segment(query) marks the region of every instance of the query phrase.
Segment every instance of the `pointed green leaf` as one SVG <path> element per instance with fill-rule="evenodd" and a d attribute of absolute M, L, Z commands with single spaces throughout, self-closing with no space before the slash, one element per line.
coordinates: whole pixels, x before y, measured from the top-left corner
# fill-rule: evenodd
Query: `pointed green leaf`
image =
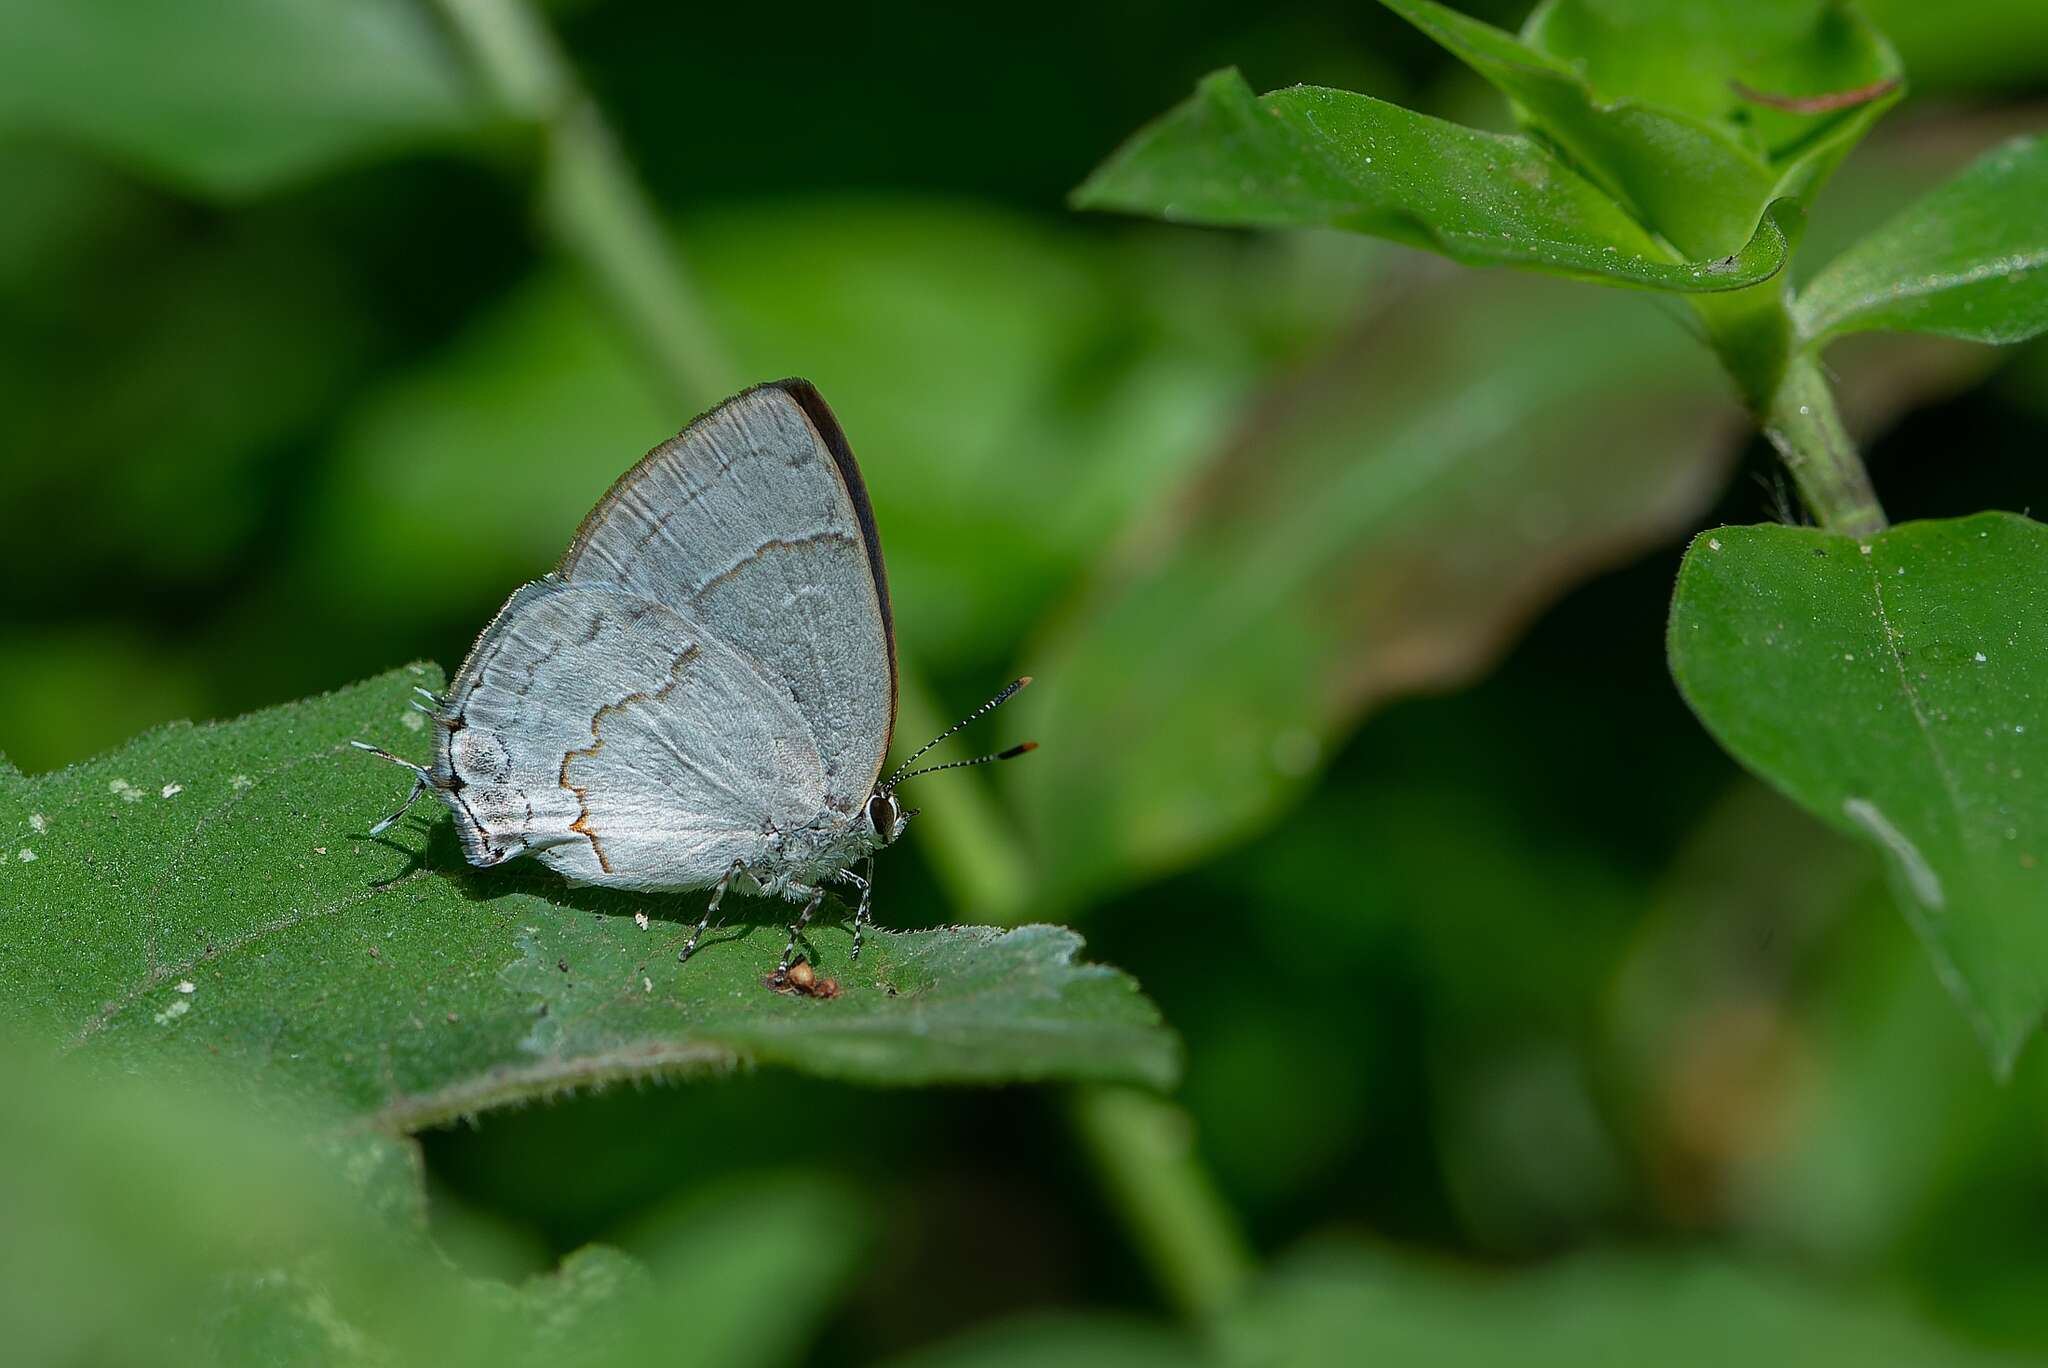
<path fill-rule="evenodd" d="M 1799 296 L 1794 309 L 1802 335 L 1810 344 L 1863 329 L 1924 332 L 1995 344 L 2016 343 L 2048 330 L 2048 136 L 2031 134 L 1998 147 L 1831 261 Z"/>
<path fill-rule="evenodd" d="M 194 1059 L 224 1062 L 250 1083 L 405 1129 L 576 1086 L 774 1063 L 838 1079 L 893 1084 L 1078 1079 L 1171 1083 L 1178 1045 L 1126 976 L 1076 961 L 1079 938 L 1058 927 L 879 932 L 853 965 L 846 931 L 832 923 L 810 934 L 815 961 L 845 989 L 835 1000 L 795 999 L 764 987 L 783 945 L 786 905 L 728 900 L 726 932 L 711 935 L 687 966 L 675 961 L 705 897 L 635 898 L 570 889 L 538 865 L 479 873 L 462 863 L 444 814 L 426 806 L 381 839 L 364 832 L 403 793 L 407 776 L 347 746 L 361 738 L 424 754 L 426 737 L 405 727 L 410 687 L 439 679 L 419 667 L 219 726 L 166 728 L 98 760 L 46 777 L 0 779 L 0 827 L 13 836 L 0 871 L 0 1010 L 68 1040 L 75 1051 L 135 1068 L 166 1069 Z M 931 920 L 889 902 L 885 877 L 877 916 Z"/>
<path fill-rule="evenodd" d="M 1741 143 L 1728 129 L 1689 113 L 1658 108 L 1633 99 L 1600 102 L 1577 69 L 1508 33 L 1428 0 L 1382 0 L 1389 7 L 1470 66 L 1518 106 L 1524 120 L 1552 138 L 1640 220 L 1689 253 L 1706 257 L 1736 249 L 1749 235 L 1759 211 L 1771 197 L 1776 176 L 1762 157 Z"/>
<path fill-rule="evenodd" d="M 1540 123 L 1574 153 L 1610 169 L 1652 216 L 1647 220 L 1695 256 L 1727 249 L 1744 222 L 1738 200 L 1742 178 L 1727 149 L 1742 151 L 1764 179 L 1750 188 L 1750 214 L 1773 198 L 1809 200 L 1838 162 L 1900 97 L 1904 72 L 1890 44 L 1852 9 L 1833 0 L 1658 0 L 1620 6 L 1596 0 L 1545 0 L 1529 18 L 1522 35 L 1529 48 L 1575 74 L 1588 109 L 1554 93 L 1536 114 Z M 1713 233 L 1702 245 L 1692 233 Z"/>
<path fill-rule="evenodd" d="M 1521 34 L 1529 45 L 1577 71 L 1602 103 L 1626 101 L 1687 115 L 1718 125 L 1775 168 L 1785 171 L 1810 153 L 1812 144 L 1845 123 L 1863 119 L 1903 76 L 1897 57 L 1883 37 L 1841 0 L 1543 0 L 1531 14 Z"/>
<path fill-rule="evenodd" d="M 1863 543 L 1814 529 L 1773 526 L 1724 528 L 1697 537 L 1686 555 L 1673 604 L 1669 642 L 1672 671 L 1690 706 L 1732 755 L 1824 821 L 1877 847 L 1887 860 L 1893 890 L 2002 1071 L 2008 1068 L 2048 1006 L 2048 722 L 2040 711 L 2048 680 L 2048 527 L 2009 514 L 1989 513 L 1961 520 L 1905 524 Z"/>
<path fill-rule="evenodd" d="M 182 186 L 225 197 L 250 194 L 284 180 L 403 145 L 462 136 L 480 127 L 486 112 L 423 5 L 400 0 L 0 0 L 0 128 L 26 128 L 81 139 Z"/>
<path fill-rule="evenodd" d="M 1532 140 L 1478 132 L 1350 92 L 1301 86 L 1256 97 L 1235 70 L 1206 77 L 1192 98 L 1140 132 L 1074 193 L 1076 206 L 1157 215 L 1180 222 L 1263 227 L 1333 226 L 1422 247 L 1471 265 L 1510 265 L 1604 283 L 1691 293 L 1739 289 L 1769 279 L 1783 267 L 1789 248 L 1781 215 L 1767 212 L 1735 255 L 1698 263 L 1678 260 L 1603 192 Z"/>

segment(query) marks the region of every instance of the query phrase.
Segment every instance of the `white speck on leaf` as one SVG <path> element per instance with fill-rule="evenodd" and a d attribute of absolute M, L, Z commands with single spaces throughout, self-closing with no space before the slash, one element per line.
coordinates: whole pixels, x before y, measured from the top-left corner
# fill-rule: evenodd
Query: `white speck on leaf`
<path fill-rule="evenodd" d="M 651 977 L 643 976 L 643 992 L 651 994 L 652 990 L 652 986 Z"/>
<path fill-rule="evenodd" d="M 139 802 L 143 796 L 142 792 L 127 780 L 122 778 L 117 778 L 109 782 L 109 792 L 119 797 L 125 802 Z"/>
<path fill-rule="evenodd" d="M 190 995 L 196 992 L 196 986 L 194 982 L 190 980 L 181 980 L 176 986 L 176 991 L 185 995 Z"/>
<path fill-rule="evenodd" d="M 401 715 L 401 725 L 412 731 L 420 731 L 425 725 L 424 717 L 417 711 L 407 711 Z"/>
<path fill-rule="evenodd" d="M 170 799 L 183 792 L 184 786 L 176 781 L 164 785 L 160 791 L 162 799 Z"/>
<path fill-rule="evenodd" d="M 23 863 L 30 863 L 34 862 L 39 858 L 33 850 L 24 846 L 19 852 L 18 859 Z"/>
<path fill-rule="evenodd" d="M 183 996 L 171 1002 L 164 1010 L 155 1014 L 154 1021 L 161 1026 L 167 1026 L 190 1010 L 190 1001 Z"/>
<path fill-rule="evenodd" d="M 1986 656 L 1982 651 L 1974 653 L 1974 660 L 1978 663 L 1984 663 L 1988 660 Z"/>
<path fill-rule="evenodd" d="M 645 912 L 635 912 L 634 917 L 636 925 L 643 931 L 650 930 L 650 919 Z"/>
<path fill-rule="evenodd" d="M 230 787 L 238 792 L 246 790 L 254 786 L 255 782 L 249 775 L 239 773 L 232 776 L 230 780 Z"/>
<path fill-rule="evenodd" d="M 32 813 L 28 819 L 28 824 L 33 831 L 39 834 L 47 832 L 48 828 L 48 821 L 45 815 L 41 813 Z"/>
<path fill-rule="evenodd" d="M 1710 538 L 1708 544 L 1709 549 L 1717 552 L 1722 549 L 1722 545 L 1717 538 Z"/>
<path fill-rule="evenodd" d="M 1867 556 L 1871 555 L 1874 548 L 1869 544 L 1863 544 L 1859 547 L 1861 554 Z"/>

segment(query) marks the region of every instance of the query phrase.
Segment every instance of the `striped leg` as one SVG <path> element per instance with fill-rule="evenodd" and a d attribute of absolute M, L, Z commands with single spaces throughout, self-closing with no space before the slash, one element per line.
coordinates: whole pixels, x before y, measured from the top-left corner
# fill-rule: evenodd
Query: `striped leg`
<path fill-rule="evenodd" d="M 741 864 L 736 861 L 715 886 L 702 917 L 685 946 L 679 954 L 679 962 L 686 962 L 695 951 L 702 936 L 718 910 L 733 880 L 742 870 Z"/>
<path fill-rule="evenodd" d="M 776 972 L 778 976 L 786 976 L 799 938 L 825 897 L 825 890 L 821 887 L 811 890 L 811 896 L 797 919 L 790 927 L 790 937 Z"/>
<path fill-rule="evenodd" d="M 853 938 L 850 958 L 854 961 L 858 960 L 862 944 L 862 931 L 863 923 L 871 920 L 871 907 L 873 868 L 873 857 L 869 856 L 866 865 L 866 872 L 860 883 L 860 896 L 855 912 L 853 926 Z"/>

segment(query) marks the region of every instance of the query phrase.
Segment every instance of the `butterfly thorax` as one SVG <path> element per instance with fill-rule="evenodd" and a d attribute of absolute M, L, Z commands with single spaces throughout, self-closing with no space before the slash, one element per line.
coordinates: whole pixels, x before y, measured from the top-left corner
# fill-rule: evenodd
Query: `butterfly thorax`
<path fill-rule="evenodd" d="M 887 843 L 858 812 L 851 815 L 828 809 L 800 827 L 772 832 L 768 837 L 773 859 L 763 868 L 748 868 L 747 873 L 761 894 L 801 900 L 809 890 L 833 880 L 840 872 Z"/>

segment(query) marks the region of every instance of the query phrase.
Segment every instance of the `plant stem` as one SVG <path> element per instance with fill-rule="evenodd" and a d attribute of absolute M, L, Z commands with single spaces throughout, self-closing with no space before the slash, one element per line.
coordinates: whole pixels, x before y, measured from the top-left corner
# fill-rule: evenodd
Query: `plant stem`
<path fill-rule="evenodd" d="M 597 107 L 577 81 L 550 32 L 523 0 L 440 0 L 441 6 L 494 97 L 512 114 L 537 126 L 541 136 L 538 202 L 540 217 L 560 246 L 586 271 L 646 359 L 668 398 L 691 414 L 738 388 L 735 374 L 705 317 L 701 297 L 680 263 L 679 254 Z"/>
<path fill-rule="evenodd" d="M 540 202 L 543 219 L 561 246 L 588 272 L 668 393 L 694 411 L 739 388 L 669 237 L 591 98 L 577 85 L 557 44 L 525 0 L 440 0 L 441 6 L 497 101 L 543 131 Z M 1137 1092 L 1097 1087 L 1078 1091 L 1072 1113 L 1105 1184 L 1166 1293 L 1188 1315 L 1207 1315 L 1225 1306 L 1248 1279 L 1250 1262 L 1241 1236 L 1194 1151 L 1187 1114 L 1169 1102 Z M 1028 862 L 973 775 L 961 775 L 947 794 L 944 817 L 937 808 L 920 826 L 940 881 L 956 906 L 1009 923 L 1020 918 L 1029 906 Z M 909 731 L 933 735 L 943 726 L 912 668 L 901 670 L 902 711 Z"/>
<path fill-rule="evenodd" d="M 1166 1099 L 1132 1089 L 1090 1085 L 1074 1090 L 1068 1112 L 1109 1198 L 1165 1295 L 1183 1315 L 1201 1320 L 1227 1307 L 1248 1284 L 1253 1266 L 1244 1238 L 1195 1149 L 1191 1119 L 1184 1109 Z M 921 820 L 934 871 L 951 901 L 1011 923 L 1029 909 L 1028 863 L 979 782 L 962 786 L 971 796 L 949 790 L 946 803 Z M 901 716 L 924 721 L 909 734 L 935 734 L 945 723 L 908 670 L 903 673 Z"/>
<path fill-rule="evenodd" d="M 1805 503 L 1824 529 L 1860 539 L 1885 531 L 1887 520 L 1854 442 L 1842 424 L 1831 388 L 1814 357 L 1801 355 L 1787 367 L 1763 419 L 1764 432 L 1790 471 Z"/>
<path fill-rule="evenodd" d="M 1191 1123 L 1185 1110 L 1163 1098 L 1131 1089 L 1097 1086 L 1076 1091 L 1070 1112 L 1116 1207 L 1146 1255 L 1163 1290 L 1185 1317 L 1205 1320 L 1226 1309 L 1243 1293 L 1254 1265 L 1234 1219 L 1195 1151 Z"/>
<path fill-rule="evenodd" d="M 1842 424 L 1831 388 L 1815 356 L 1797 348 L 1783 284 L 1774 281 L 1745 290 L 1694 297 L 1694 306 L 1705 325 L 1711 343 L 1766 436 L 1793 477 L 1805 505 L 1823 529 L 1856 537 L 1868 537 L 1884 530 L 1887 521 L 1855 443 Z"/>

